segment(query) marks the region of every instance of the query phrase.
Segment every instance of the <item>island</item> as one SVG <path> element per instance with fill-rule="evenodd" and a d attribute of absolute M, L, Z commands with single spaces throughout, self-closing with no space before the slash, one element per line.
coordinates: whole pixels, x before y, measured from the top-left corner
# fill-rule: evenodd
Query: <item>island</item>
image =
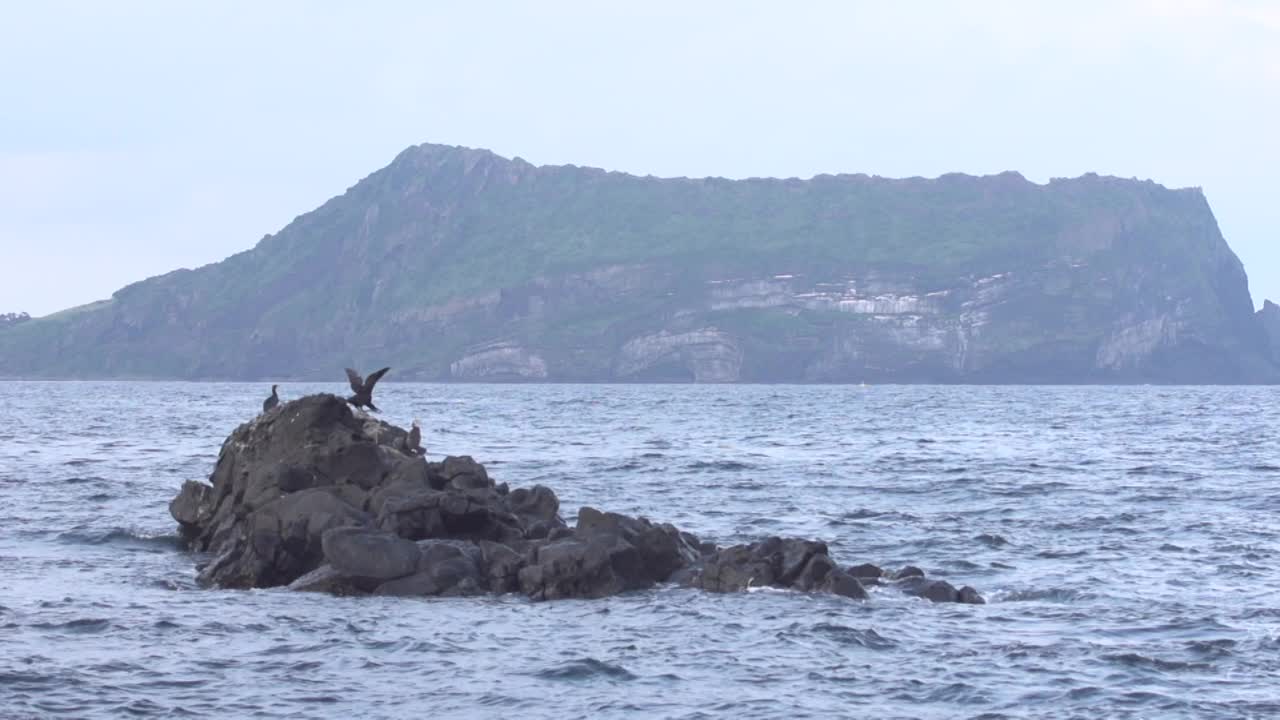
<path fill-rule="evenodd" d="M 0 329 L 0 376 L 37 378 L 320 379 L 345 366 L 395 366 L 398 380 L 470 382 L 1105 383 L 1272 383 L 1280 381 L 1280 356 L 1255 311 L 1244 268 L 1223 237 L 1204 194 L 1199 188 L 1170 189 L 1150 181 L 1092 175 L 1034 183 L 1015 172 L 898 179 L 852 174 L 794 178 L 654 178 L 571 165 L 541 166 L 478 149 L 426 144 L 405 149 L 387 166 L 242 252 L 202 268 L 178 270 L 126 286 L 104 300 Z"/>

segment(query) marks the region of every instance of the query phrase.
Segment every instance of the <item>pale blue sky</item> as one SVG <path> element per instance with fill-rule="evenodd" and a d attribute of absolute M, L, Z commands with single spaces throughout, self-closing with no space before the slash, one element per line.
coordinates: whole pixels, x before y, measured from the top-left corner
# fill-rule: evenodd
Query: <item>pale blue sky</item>
<path fill-rule="evenodd" d="M 180 267 L 210 263 L 245 248 L 369 174 L 410 144 L 434 142 L 482 147 L 537 163 L 571 163 L 655 175 L 794 176 L 846 171 L 898 176 L 1017 171 L 1036 181 L 1091 171 L 1204 189 L 1229 242 L 1245 262 L 1256 302 L 1280 298 L 1280 203 L 1276 198 L 1280 137 L 1280 2 L 1236 0 L 1127 0 L 1055 2 L 633 2 L 424 3 L 416 2 L 43 2 L 0 4 L 0 249 L 7 271 L 0 287 L 0 310 L 43 314 L 104 297 L 126 283 Z"/>

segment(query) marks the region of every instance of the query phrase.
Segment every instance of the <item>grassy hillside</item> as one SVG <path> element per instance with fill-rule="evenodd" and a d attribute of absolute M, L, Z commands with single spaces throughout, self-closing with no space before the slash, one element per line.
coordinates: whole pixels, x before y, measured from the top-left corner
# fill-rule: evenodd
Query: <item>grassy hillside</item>
<path fill-rule="evenodd" d="M 436 375 L 469 346 L 493 340 L 517 340 L 562 353 L 671 322 L 673 296 L 693 298 L 710 279 L 798 274 L 814 282 L 882 273 L 923 288 L 943 288 L 1011 270 L 1090 264 L 1113 274 L 1154 267 L 1161 276 L 1157 290 L 1201 298 L 1214 322 L 1231 324 L 1248 298 L 1239 264 L 1226 246 L 1199 191 L 1170 191 L 1153 183 L 1092 176 L 1037 185 L 1012 172 L 980 179 L 962 175 L 898 180 L 850 175 L 795 179 L 658 179 L 570 166 L 537 167 L 479 150 L 427 145 L 407 149 L 386 167 L 244 252 L 197 270 L 183 270 L 130 285 L 107 301 L 0 330 L 0 375 L 215 377 L 318 374 L 335 363 L 388 360 Z M 630 267 L 645 279 L 616 297 L 595 295 L 584 309 L 566 301 L 553 318 L 503 318 L 495 294 L 618 266 Z M 806 316 L 793 327 L 774 313 L 726 314 L 718 321 L 765 346 L 777 338 L 807 337 L 828 321 Z M 603 364 L 610 347 L 594 347 L 591 362 Z M 458 315 L 469 304 L 489 309 Z"/>

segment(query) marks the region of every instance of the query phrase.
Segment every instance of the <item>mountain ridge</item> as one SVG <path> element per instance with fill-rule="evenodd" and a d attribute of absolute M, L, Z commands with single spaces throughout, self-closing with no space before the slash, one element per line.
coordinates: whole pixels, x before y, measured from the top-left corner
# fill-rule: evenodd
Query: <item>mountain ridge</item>
<path fill-rule="evenodd" d="M 569 165 L 536 165 L 483 150 L 422 143 L 404 150 L 390 163 L 253 246 L 222 261 L 129 283 L 106 300 L 28 321 L 0 333 L 0 374 L 13 376 L 210 378 L 327 377 L 345 364 L 392 363 L 402 379 L 619 381 L 636 380 L 789 381 L 1274 382 L 1279 372 L 1260 319 L 1255 317 L 1243 267 L 1222 237 L 1202 190 L 1091 174 L 1037 184 L 1016 173 L 889 179 L 861 174 L 820 174 L 808 179 L 657 178 Z"/>

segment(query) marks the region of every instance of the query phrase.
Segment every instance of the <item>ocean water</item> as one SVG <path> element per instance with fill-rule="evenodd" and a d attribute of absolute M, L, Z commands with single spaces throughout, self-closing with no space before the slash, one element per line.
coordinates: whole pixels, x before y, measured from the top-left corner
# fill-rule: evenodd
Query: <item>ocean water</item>
<path fill-rule="evenodd" d="M 472 454 L 511 486 L 544 483 L 558 491 L 567 520 L 584 504 L 667 521 L 723 544 L 780 534 L 825 539 L 840 563 L 916 564 L 956 585 L 972 584 L 990 600 L 986 606 L 940 605 L 876 589 L 868 602 L 782 591 L 719 595 L 669 587 L 602 600 L 532 603 L 518 596 L 478 599 L 342 599 L 277 590 L 221 591 L 196 587 L 192 557 L 180 550 L 166 505 L 184 480 L 208 476 L 224 436 L 257 411 L 269 388 L 261 383 L 0 383 L 0 706 L 1 718 L 211 717 L 380 718 L 463 717 L 581 718 L 964 717 L 1253 718 L 1280 716 L 1280 389 L 1147 387 L 453 386 L 383 383 L 377 397 L 385 418 L 403 426 L 420 416 L 429 454 Z M 342 385 L 283 385 L 285 399 Z"/>

